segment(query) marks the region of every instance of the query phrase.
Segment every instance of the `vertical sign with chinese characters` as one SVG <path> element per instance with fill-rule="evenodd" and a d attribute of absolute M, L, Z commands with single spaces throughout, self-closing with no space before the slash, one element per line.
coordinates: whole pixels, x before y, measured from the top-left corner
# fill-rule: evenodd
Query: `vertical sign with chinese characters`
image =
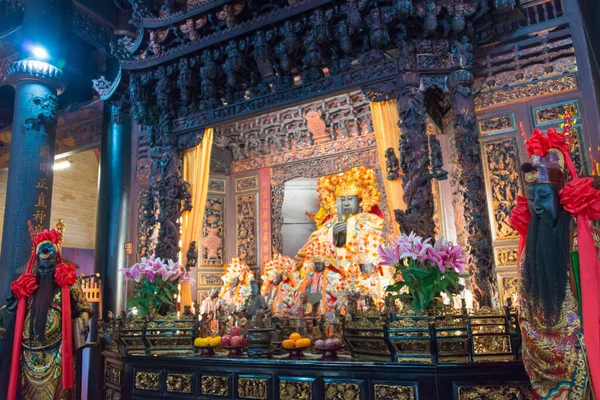
<path fill-rule="evenodd" d="M 50 183 L 53 177 L 53 149 L 51 149 L 49 144 L 42 144 L 39 148 L 38 158 L 39 160 L 39 165 L 37 179 L 33 198 L 34 204 L 34 208 L 33 213 L 30 217 L 31 222 L 36 230 L 41 231 L 49 226 L 50 210 L 49 205 L 51 198 Z"/>
<path fill-rule="evenodd" d="M 259 232 L 260 236 L 259 243 L 259 253 L 261 269 L 263 264 L 263 260 L 271 258 L 272 254 L 271 225 L 271 168 L 264 168 L 259 171 Z"/>

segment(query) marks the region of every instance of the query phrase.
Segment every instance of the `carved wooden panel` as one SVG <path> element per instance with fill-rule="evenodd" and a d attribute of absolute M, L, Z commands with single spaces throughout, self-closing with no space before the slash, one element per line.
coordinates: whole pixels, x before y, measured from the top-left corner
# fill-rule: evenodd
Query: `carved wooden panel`
<path fill-rule="evenodd" d="M 314 378 L 303 378 L 281 377 L 279 383 L 279 396 L 280 400 L 313 400 L 313 386 Z"/>
<path fill-rule="evenodd" d="M 257 265 L 257 193 L 236 196 L 236 253 L 241 261 L 249 265 Z"/>
<path fill-rule="evenodd" d="M 511 267 L 516 267 L 517 263 L 518 253 L 517 247 L 496 247 L 495 250 L 495 256 L 496 268 Z"/>
<path fill-rule="evenodd" d="M 317 143 L 327 142 L 359 136 L 372 132 L 372 126 L 370 114 L 369 101 L 360 91 L 356 91 L 301 105 L 261 115 L 255 118 L 250 118 L 236 122 L 223 125 L 215 129 L 215 144 L 222 148 L 228 148 L 233 152 L 234 160 L 234 172 L 248 169 L 248 166 L 254 164 L 253 168 L 265 167 L 270 162 L 271 156 L 281 157 L 281 153 L 289 153 L 301 149 L 313 147 Z M 251 163 L 239 163 L 237 162 L 253 159 Z"/>
<path fill-rule="evenodd" d="M 555 124 L 562 123 L 563 121 L 562 117 L 567 109 L 567 107 L 571 107 L 571 110 L 575 116 L 579 115 L 579 109 L 578 102 L 574 100 L 556 104 L 546 105 L 534 108 L 532 111 L 534 120 L 534 125 L 537 126 L 549 124 Z"/>
<path fill-rule="evenodd" d="M 167 392 L 172 393 L 192 393 L 192 384 L 193 374 L 177 374 L 169 373 L 166 378 L 166 388 Z"/>
<path fill-rule="evenodd" d="M 239 376 L 237 387 L 238 397 L 242 399 L 264 400 L 268 400 L 268 388 L 269 378 L 263 378 L 245 377 Z"/>
<path fill-rule="evenodd" d="M 568 75 L 560 77 L 553 78 L 543 81 L 534 82 L 519 86 L 510 87 L 492 92 L 481 93 L 475 96 L 475 103 L 476 109 L 480 110 L 486 108 L 503 104 L 521 101 L 524 99 L 537 97 L 571 91 L 578 89 L 579 85 L 576 75 Z"/>
<path fill-rule="evenodd" d="M 509 219 L 510 215 L 520 189 L 519 165 L 519 161 L 516 142 L 514 138 L 509 138 L 483 144 L 484 154 L 486 164 L 492 212 L 492 222 L 494 239 L 509 239 L 516 238 L 519 234 L 510 226 Z"/>
<path fill-rule="evenodd" d="M 478 400 L 482 399 L 491 400 L 504 400 L 508 399 L 529 400 L 533 399 L 532 388 L 527 384 L 522 384 L 518 385 L 486 386 L 485 385 L 477 386 L 460 386 L 456 387 L 457 400 Z"/>
<path fill-rule="evenodd" d="M 121 379 L 122 373 L 121 369 L 113 365 L 107 364 L 105 368 L 105 376 L 104 381 L 105 383 L 114 385 L 118 387 L 122 386 L 121 385 Z"/>
<path fill-rule="evenodd" d="M 514 113 L 509 114 L 479 119 L 477 122 L 480 135 L 485 135 L 502 133 L 511 131 L 515 129 Z"/>
<path fill-rule="evenodd" d="M 221 276 L 224 270 L 221 268 L 212 269 L 208 270 L 204 268 L 200 268 L 202 269 L 198 269 L 197 280 L 197 286 L 200 290 L 200 288 L 211 288 L 221 286 L 223 283 L 221 279 Z"/>
<path fill-rule="evenodd" d="M 225 220 L 225 198 L 211 195 L 209 195 L 206 202 L 201 243 L 200 260 L 200 266 L 220 266 L 224 265 Z"/>
<path fill-rule="evenodd" d="M 205 396 L 209 396 L 226 397 L 229 395 L 229 378 L 225 376 L 207 376 L 202 376 L 201 383 L 201 394 Z"/>
<path fill-rule="evenodd" d="M 254 190 L 258 188 L 258 176 L 252 176 L 248 177 L 240 178 L 236 179 L 236 192 L 242 192 L 252 190 Z"/>
<path fill-rule="evenodd" d="M 210 179 L 209 182 L 208 189 L 209 193 L 224 194 L 226 193 L 226 180 L 222 179 Z"/>
<path fill-rule="evenodd" d="M 159 391 L 159 373 L 153 372 L 143 372 L 137 371 L 135 374 L 135 389 L 139 390 L 150 391 Z"/>
<path fill-rule="evenodd" d="M 406 386 L 383 384 L 374 384 L 374 400 L 416 400 L 416 393 L 415 386 Z"/>
<path fill-rule="evenodd" d="M 534 125 L 545 131 L 552 127 L 561 130 L 560 126 L 563 122 L 563 116 L 567 109 L 570 108 L 576 123 L 581 123 L 580 108 L 577 100 L 572 100 L 558 103 L 540 106 L 532 109 L 533 119 Z M 572 128 L 571 147 L 571 157 L 576 168 L 580 174 L 585 175 L 589 169 L 586 163 L 587 148 L 583 140 L 582 126 L 578 124 Z"/>
<path fill-rule="evenodd" d="M 357 400 L 361 399 L 361 386 L 359 383 L 351 382 L 341 382 L 325 381 L 325 400 L 353 399 Z"/>
<path fill-rule="evenodd" d="M 518 297 L 518 288 L 519 280 L 518 276 L 507 276 L 502 278 L 501 278 L 500 282 L 502 295 L 502 301 L 505 302 L 509 298 L 513 301 L 513 305 L 516 306 L 516 301 Z"/>

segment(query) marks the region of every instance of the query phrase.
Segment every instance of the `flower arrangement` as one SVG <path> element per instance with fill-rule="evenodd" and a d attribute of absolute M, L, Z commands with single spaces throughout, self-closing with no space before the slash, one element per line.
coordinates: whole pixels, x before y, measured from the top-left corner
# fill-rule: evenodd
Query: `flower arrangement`
<path fill-rule="evenodd" d="M 462 274 L 467 263 L 465 255 L 461 247 L 448 242 L 444 243 L 441 235 L 433 246 L 430 239 L 424 240 L 412 232 L 409 236 L 404 234 L 393 241 L 392 246 L 387 247 L 382 245 L 378 248 L 381 264 L 395 267 L 396 276 L 400 275 L 402 280 L 387 287 L 387 292 L 398 292 L 406 287 L 408 294 L 396 294 L 397 298 L 407 297 L 411 300 L 414 310 L 418 312 L 427 308 L 436 296 L 443 292 L 451 298 L 451 291 L 457 292 L 459 288 L 459 278 L 464 278 L 470 276 Z"/>
<path fill-rule="evenodd" d="M 178 262 L 170 260 L 164 260 L 153 256 L 149 258 L 142 258 L 141 261 L 128 268 L 124 268 L 120 270 L 126 281 L 133 281 L 138 284 L 133 297 L 128 303 L 128 307 L 136 307 L 140 316 L 148 315 L 150 310 L 150 304 L 153 304 L 155 310 L 160 313 L 164 313 L 164 309 L 174 305 L 174 300 L 178 290 L 177 286 L 179 283 L 191 281 L 191 277 L 184 267 Z"/>

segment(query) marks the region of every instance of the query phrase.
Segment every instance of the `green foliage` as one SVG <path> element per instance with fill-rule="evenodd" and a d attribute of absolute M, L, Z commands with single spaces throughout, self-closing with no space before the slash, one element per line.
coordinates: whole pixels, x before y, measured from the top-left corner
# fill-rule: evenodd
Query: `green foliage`
<path fill-rule="evenodd" d="M 387 287 L 387 291 L 397 293 L 406 287 L 408 294 L 398 294 L 395 298 L 405 298 L 409 297 L 412 301 L 413 309 L 418 312 L 427 308 L 436 296 L 443 292 L 450 298 L 452 297 L 451 290 L 455 292 L 459 290 L 458 282 L 459 278 L 469 277 L 466 275 L 460 275 L 456 270 L 449 268 L 442 272 L 437 265 L 430 265 L 419 262 L 411 258 L 405 258 L 395 265 L 395 275 L 401 274 L 402 280 Z"/>
<path fill-rule="evenodd" d="M 158 278 L 151 282 L 148 278 L 143 278 L 136 289 L 135 294 L 128 302 L 128 307 L 136 307 L 140 316 L 145 316 L 149 314 L 149 304 L 153 304 L 157 314 L 163 305 L 174 305 L 173 301 L 174 297 L 177 292 L 177 288 L 172 282 L 163 280 L 162 278 Z"/>

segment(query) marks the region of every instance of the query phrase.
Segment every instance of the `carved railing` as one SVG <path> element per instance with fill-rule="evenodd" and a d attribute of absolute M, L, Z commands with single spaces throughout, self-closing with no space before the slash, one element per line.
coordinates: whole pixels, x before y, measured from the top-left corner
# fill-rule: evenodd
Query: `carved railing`
<path fill-rule="evenodd" d="M 416 313 L 412 312 L 394 313 L 390 315 L 387 323 L 383 317 L 375 315 L 359 315 L 344 325 L 344 338 L 354 358 L 388 360 L 400 363 L 415 363 L 428 365 L 487 362 L 507 362 L 519 360 L 521 338 L 515 308 L 492 309 L 484 307 L 476 311 L 447 308 L 435 311 Z"/>
<path fill-rule="evenodd" d="M 509 21 L 502 23 L 498 23 L 495 28 L 496 34 L 500 34 L 513 31 L 519 28 L 528 28 L 540 24 L 550 24 L 554 21 L 564 16 L 564 9 L 562 0 L 531 0 L 529 1 L 521 1 L 521 6 L 522 14 L 520 19 L 509 20 Z"/>

